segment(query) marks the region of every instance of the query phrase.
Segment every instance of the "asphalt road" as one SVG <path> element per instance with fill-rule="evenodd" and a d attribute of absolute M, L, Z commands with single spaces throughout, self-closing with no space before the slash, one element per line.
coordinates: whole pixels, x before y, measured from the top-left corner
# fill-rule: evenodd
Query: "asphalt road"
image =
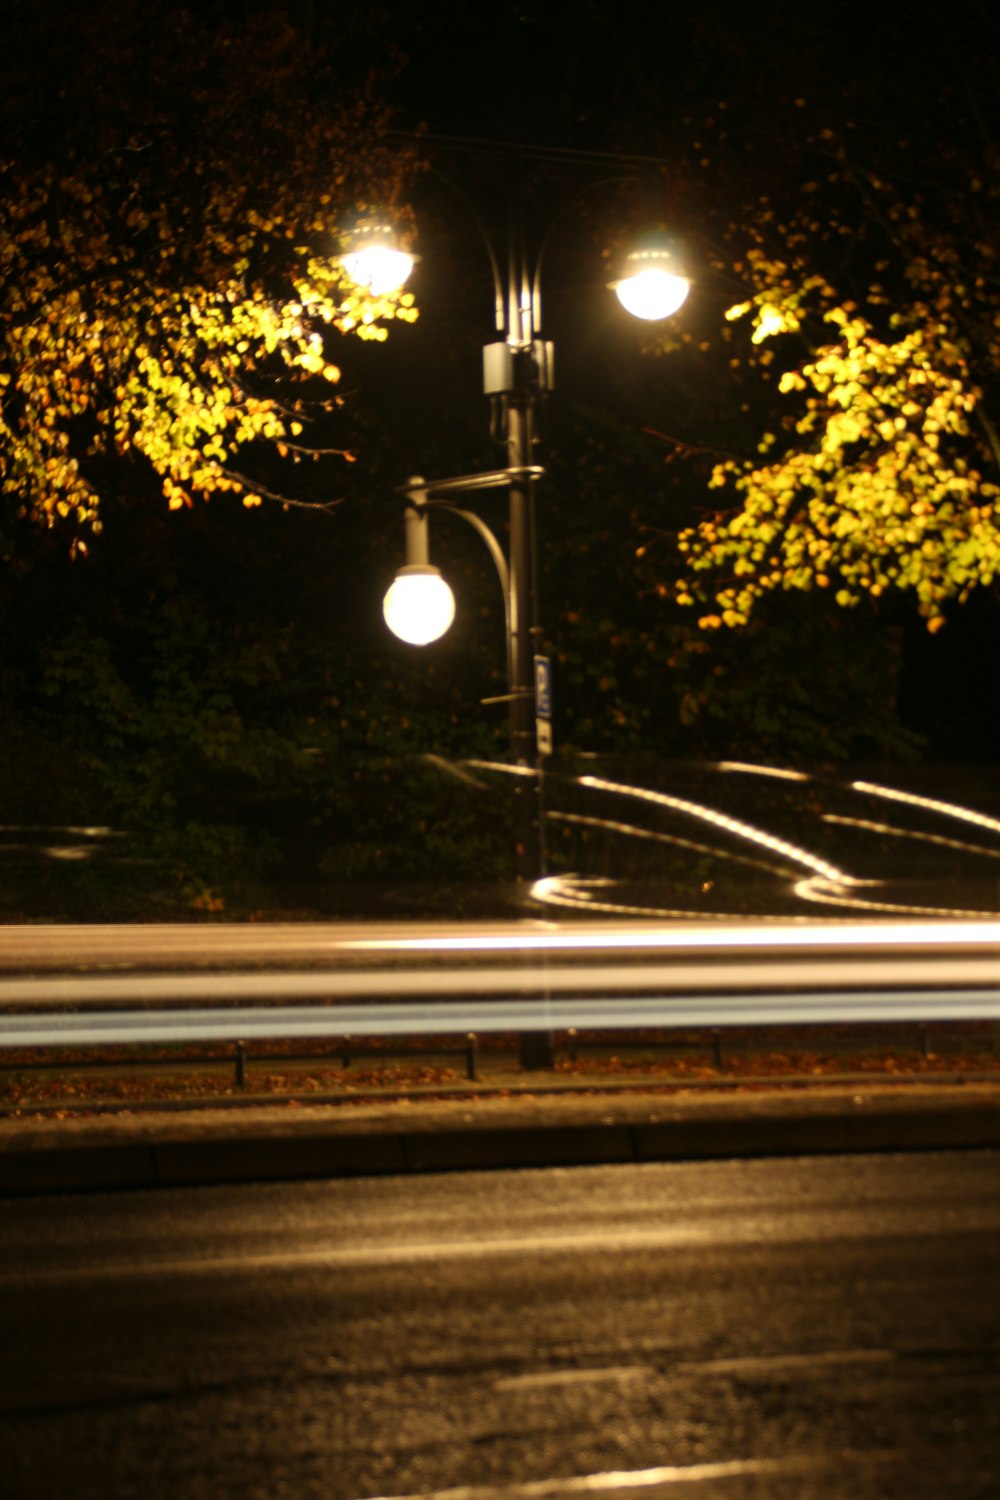
<path fill-rule="evenodd" d="M 1000 1477 L 1000 1152 L 979 1152 L 643 1165 L 279 1184 L 0 1201 L 0 1488 L 6 1500 L 225 1500 L 429 1494 L 450 1487 L 531 1497 L 580 1493 L 768 1497 L 996 1498 Z"/>

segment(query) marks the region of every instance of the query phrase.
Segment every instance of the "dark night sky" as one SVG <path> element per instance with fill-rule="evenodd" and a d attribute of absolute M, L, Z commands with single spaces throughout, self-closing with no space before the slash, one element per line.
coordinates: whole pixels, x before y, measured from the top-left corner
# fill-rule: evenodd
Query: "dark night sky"
<path fill-rule="evenodd" d="M 515 136 L 530 141 L 613 147 L 617 132 L 630 136 L 630 149 L 655 148 L 653 134 L 666 121 L 726 99 L 743 104 L 756 132 L 767 132 L 770 118 L 805 91 L 831 112 L 907 129 L 925 123 L 946 134 L 960 112 L 990 107 L 992 92 L 991 66 L 1000 26 L 987 7 L 974 0 L 958 0 L 943 16 L 890 2 L 867 10 L 804 6 L 793 0 L 776 0 L 764 7 L 709 0 L 701 4 L 620 5 L 557 2 L 548 4 L 436 5 L 422 12 L 389 6 L 389 31 L 411 63 L 401 82 L 405 112 L 436 130 Z"/>

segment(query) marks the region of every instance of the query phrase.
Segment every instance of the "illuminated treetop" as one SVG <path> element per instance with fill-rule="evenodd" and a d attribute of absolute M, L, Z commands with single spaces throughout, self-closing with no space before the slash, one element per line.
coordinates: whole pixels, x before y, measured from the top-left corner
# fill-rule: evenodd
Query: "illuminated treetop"
<path fill-rule="evenodd" d="M 152 470 L 171 508 L 229 490 L 251 506 L 266 492 L 240 458 L 261 442 L 309 452 L 309 421 L 337 403 L 336 335 L 384 338 L 388 320 L 416 316 L 406 294 L 373 297 L 351 284 L 336 258 L 345 224 L 376 201 L 384 212 L 399 202 L 408 161 L 387 143 L 375 86 L 346 87 L 332 58 L 308 46 L 276 9 L 265 7 L 246 23 L 229 25 L 210 9 L 102 0 L 92 6 L 66 10 L 59 26 L 22 9 L 5 63 L 0 152 L 0 478 L 9 504 L 50 526 L 60 517 L 96 525 L 101 496 L 123 484 L 125 468 Z"/>
<path fill-rule="evenodd" d="M 634 57 L 635 114 L 668 163 L 663 186 L 679 232 L 688 237 L 695 294 L 672 336 L 646 342 L 663 360 L 664 393 L 647 426 L 668 445 L 671 468 L 661 493 L 659 545 L 651 525 L 643 569 L 664 595 L 685 602 L 706 627 L 742 625 L 767 595 L 819 588 L 845 606 L 882 599 L 881 613 L 912 604 L 938 629 L 950 602 L 995 586 L 1000 572 L 1000 278 L 998 274 L 998 97 L 991 71 L 998 24 L 981 6 L 960 5 L 938 29 L 901 26 L 892 6 L 871 9 L 856 47 L 847 45 L 838 11 L 780 0 L 762 33 L 747 10 L 720 27 L 711 7 L 693 9 L 679 40 L 677 89 L 663 89 L 661 73 Z"/>

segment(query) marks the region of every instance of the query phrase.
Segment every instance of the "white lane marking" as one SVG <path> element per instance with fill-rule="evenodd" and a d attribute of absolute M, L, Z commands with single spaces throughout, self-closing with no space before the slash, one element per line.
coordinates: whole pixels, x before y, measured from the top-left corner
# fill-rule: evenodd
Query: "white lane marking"
<path fill-rule="evenodd" d="M 655 1373 L 650 1365 L 631 1365 L 623 1366 L 537 1370 L 499 1379 L 494 1382 L 494 1389 L 500 1391 L 606 1381 L 625 1381 L 640 1378 L 646 1378 Z"/>
<path fill-rule="evenodd" d="M 687 1465 L 672 1465 L 637 1471 L 612 1471 L 588 1475 L 494 1486 L 463 1486 L 444 1490 L 423 1492 L 420 1496 L 379 1497 L 379 1500 L 558 1500 L 561 1496 L 612 1491 L 624 1492 L 670 1485 L 687 1484 L 751 1475 L 781 1475 L 831 1466 L 842 1475 L 844 1463 L 881 1462 L 900 1458 L 901 1454 L 892 1450 L 842 1450 L 835 1453 L 806 1454 L 780 1458 L 747 1458 Z"/>
<path fill-rule="evenodd" d="M 531 1236 L 491 1239 L 361 1246 L 346 1248 L 327 1247 L 310 1250 L 169 1260 L 156 1260 L 76 1266 L 33 1268 L 0 1272 L 0 1286 L 25 1283 L 114 1280 L 152 1276 L 211 1274 L 304 1268 L 353 1268 L 397 1266 L 446 1260 L 478 1259 L 502 1255 L 570 1253 L 637 1248 L 662 1248 L 706 1242 L 717 1238 L 712 1228 L 673 1228 L 608 1235 L 597 1233 L 557 1235 L 540 1238 Z"/>
<path fill-rule="evenodd" d="M 899 1358 L 895 1351 L 887 1349 L 854 1349 L 748 1356 L 728 1357 L 680 1362 L 670 1367 L 670 1372 L 709 1374 L 767 1374 L 780 1373 L 783 1369 L 798 1371 L 843 1364 L 847 1365 L 895 1362 Z"/>
<path fill-rule="evenodd" d="M 850 1207 L 822 1212 L 817 1219 L 812 1214 L 768 1214 L 750 1224 L 707 1222 L 697 1225 L 670 1225 L 648 1229 L 615 1229 L 544 1235 L 531 1234 L 449 1240 L 317 1246 L 311 1249 L 226 1254 L 43 1267 L 28 1266 L 0 1271 L 0 1287 L 182 1275 L 234 1274 L 303 1269 L 363 1269 L 480 1260 L 504 1256 L 532 1256 L 599 1253 L 616 1255 L 638 1250 L 673 1250 L 710 1243 L 724 1250 L 754 1246 L 823 1244 L 835 1234 L 858 1240 L 900 1235 L 917 1238 L 939 1234 L 941 1221 L 917 1205 L 883 1216 L 879 1224 L 867 1230 Z M 1000 1227 L 1000 1201 L 990 1200 L 977 1203 L 961 1222 L 970 1233 Z"/>
<path fill-rule="evenodd" d="M 847 1349 L 684 1360 L 664 1366 L 662 1373 L 668 1376 L 677 1374 L 766 1375 L 779 1374 L 785 1370 L 798 1372 L 827 1369 L 832 1366 L 894 1363 L 898 1357 L 895 1351 L 887 1349 Z M 530 1388 L 599 1382 L 647 1379 L 659 1372 L 649 1364 L 603 1367 L 536 1369 L 494 1381 L 494 1389 L 499 1392 Z"/>

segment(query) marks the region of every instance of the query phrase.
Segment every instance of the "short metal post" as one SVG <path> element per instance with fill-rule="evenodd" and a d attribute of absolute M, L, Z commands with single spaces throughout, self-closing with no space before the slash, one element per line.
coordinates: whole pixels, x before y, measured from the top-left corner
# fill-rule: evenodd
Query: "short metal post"
<path fill-rule="evenodd" d="M 466 1039 L 466 1065 L 467 1077 L 469 1081 L 477 1081 L 476 1060 L 477 1038 L 476 1033 L 469 1033 Z"/>
<path fill-rule="evenodd" d="M 575 1028 L 570 1028 L 567 1033 L 567 1048 L 569 1061 L 574 1064 L 577 1060 L 577 1045 L 578 1033 Z"/>
<path fill-rule="evenodd" d="M 716 1066 L 720 1068 L 724 1066 L 724 1059 L 723 1040 L 721 1031 L 716 1028 L 712 1032 L 714 1058 Z"/>
<path fill-rule="evenodd" d="M 239 1088 L 244 1088 L 246 1085 L 246 1047 L 245 1042 L 239 1040 L 236 1044 L 235 1066 L 236 1074 L 236 1083 Z"/>

